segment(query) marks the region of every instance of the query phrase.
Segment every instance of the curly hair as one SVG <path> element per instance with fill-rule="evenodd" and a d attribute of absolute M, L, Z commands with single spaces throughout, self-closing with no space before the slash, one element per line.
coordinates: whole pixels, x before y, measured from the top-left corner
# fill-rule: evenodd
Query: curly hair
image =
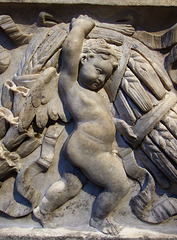
<path fill-rule="evenodd" d="M 116 63 L 118 63 L 121 57 L 121 53 L 117 47 L 113 45 L 107 43 L 104 39 L 100 38 L 96 39 L 87 39 L 84 41 L 83 48 L 82 52 L 88 54 L 99 54 L 101 55 L 103 59 L 109 59 L 109 57 L 112 61 L 113 64 L 114 62 L 116 67 L 117 66 Z"/>

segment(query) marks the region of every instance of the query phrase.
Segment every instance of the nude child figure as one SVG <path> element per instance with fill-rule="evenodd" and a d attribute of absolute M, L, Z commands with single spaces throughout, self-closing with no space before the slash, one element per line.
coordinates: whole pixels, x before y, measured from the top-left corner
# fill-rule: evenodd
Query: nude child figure
<path fill-rule="evenodd" d="M 109 108 L 103 103 L 103 99 L 98 92 L 102 88 L 117 66 L 117 59 L 112 48 L 103 39 L 93 40 L 86 40 L 86 43 L 83 47 L 84 39 L 94 27 L 94 21 L 87 16 L 80 16 L 72 21 L 72 28 L 62 47 L 62 67 L 59 80 L 59 90 L 67 107 L 75 122 L 75 128 L 65 145 L 64 151 L 66 159 L 73 165 L 81 170 L 87 178 L 96 184 L 104 188 L 104 191 L 99 194 L 95 201 L 90 221 L 90 225 L 104 233 L 113 235 L 118 234 L 119 230 L 115 223 L 111 219 L 109 215 L 119 202 L 127 193 L 129 189 L 129 182 L 121 162 L 117 155 L 112 152 L 116 131 L 114 122 L 113 122 Z M 81 190 L 83 183 L 76 175 L 69 174 L 64 175 L 61 180 L 53 184 L 48 190 L 38 207 L 34 210 L 34 214 L 39 220 L 41 216 L 50 213 L 62 205 L 68 200 L 77 195 Z"/>

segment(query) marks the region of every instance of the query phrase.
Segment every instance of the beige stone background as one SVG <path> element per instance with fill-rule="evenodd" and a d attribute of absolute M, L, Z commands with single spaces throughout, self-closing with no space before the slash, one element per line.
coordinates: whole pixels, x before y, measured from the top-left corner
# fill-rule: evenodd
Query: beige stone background
<path fill-rule="evenodd" d="M 30 215 L 24 218 L 14 219 L 0 212 L 0 239 L 127 239 L 177 239 L 177 216 L 172 217 L 169 221 L 158 225 L 154 225 L 141 222 L 131 211 L 129 204 L 130 198 L 138 192 L 139 186 L 135 181 L 131 181 L 131 191 L 114 211 L 114 219 L 122 228 L 119 237 L 107 237 L 96 230 L 88 226 L 89 219 L 94 198 L 99 193 L 100 189 L 92 183 L 88 181 L 86 185 L 77 197 L 68 202 L 59 210 L 57 210 L 53 223 L 56 228 L 52 230 L 49 225 L 47 229 L 42 229 L 41 225 Z M 161 33 L 172 26 L 177 22 L 177 0 L 116 0 L 109 0 L 105 1 L 95 0 L 91 1 L 87 0 L 57 0 L 38 0 L 34 1 L 26 0 L 0 0 L 0 14 L 8 14 L 12 16 L 14 20 L 22 30 L 34 33 L 38 31 L 37 21 L 39 13 L 42 11 L 48 12 L 61 21 L 68 22 L 74 17 L 80 14 L 86 14 L 100 21 L 105 21 L 112 18 L 116 19 L 119 13 L 133 11 L 136 15 L 135 26 L 150 32 L 157 32 Z M 9 50 L 11 58 L 11 62 L 8 70 L 0 76 L 0 90 L 4 81 L 11 78 L 17 68 L 19 62 L 27 46 L 25 45 L 17 48 L 9 38 L 4 33 L 0 28 L 0 44 Z M 54 172 L 53 179 L 57 180 L 59 176 L 57 164 L 58 156 L 60 148 L 58 148 L 55 154 L 55 161 L 52 167 L 49 171 Z M 41 174 L 40 179 L 42 183 L 43 193 L 50 184 L 49 172 L 45 175 Z M 30 158 L 25 160 L 30 162 L 37 158 L 39 154 L 39 149 L 37 149 Z M 12 174 L 12 184 L 14 180 L 14 176 Z M 10 191 L 9 188 L 3 191 Z"/>

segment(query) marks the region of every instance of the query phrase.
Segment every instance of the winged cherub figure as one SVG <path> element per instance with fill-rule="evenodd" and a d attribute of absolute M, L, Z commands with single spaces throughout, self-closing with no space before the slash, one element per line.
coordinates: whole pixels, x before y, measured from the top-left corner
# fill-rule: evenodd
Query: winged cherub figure
<path fill-rule="evenodd" d="M 62 67 L 59 80 L 59 90 L 67 107 L 75 122 L 75 129 L 69 137 L 65 144 L 64 151 L 66 159 L 76 167 L 78 167 L 86 177 L 98 185 L 104 188 L 104 191 L 99 194 L 95 201 L 92 214 L 90 221 L 90 225 L 105 233 L 112 234 L 116 234 L 119 232 L 116 225 L 108 216 L 117 205 L 121 199 L 125 196 L 129 189 L 129 182 L 121 162 L 113 152 L 113 144 L 115 137 L 116 129 L 109 110 L 109 107 L 104 105 L 102 97 L 97 93 L 104 85 L 118 65 L 118 60 L 114 51 L 103 39 L 91 40 L 86 40 L 86 44 L 83 46 L 84 39 L 92 29 L 94 27 L 94 23 L 92 19 L 86 16 L 80 16 L 76 19 L 72 20 L 72 28 L 68 36 L 63 45 L 62 60 Z M 65 175 L 61 180 L 53 184 L 49 189 L 39 205 L 34 211 L 34 215 L 40 219 L 42 215 L 52 212 L 63 204 L 69 199 L 78 194 L 82 187 L 82 183 L 80 179 L 70 173 Z"/>

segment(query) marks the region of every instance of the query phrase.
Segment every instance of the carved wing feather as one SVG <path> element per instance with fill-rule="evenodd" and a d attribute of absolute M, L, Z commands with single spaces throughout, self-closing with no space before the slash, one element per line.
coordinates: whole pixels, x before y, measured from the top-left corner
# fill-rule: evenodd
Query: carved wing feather
<path fill-rule="evenodd" d="M 39 128 L 43 128 L 47 125 L 49 118 L 56 121 L 59 117 L 60 118 L 65 122 L 69 121 L 71 119 L 65 114 L 64 109 L 58 91 L 58 79 L 59 77 L 57 73 L 55 68 L 51 67 L 47 68 L 44 72 L 39 75 L 39 77 L 37 81 L 29 91 L 28 95 L 25 100 L 25 102 L 20 112 L 19 118 L 19 122 L 18 126 L 20 131 L 24 132 L 23 131 L 29 127 L 36 115 L 36 124 Z"/>
<path fill-rule="evenodd" d="M 43 29 L 33 38 L 29 44 L 24 56 L 19 66 L 18 70 L 13 79 L 16 84 L 29 88 L 29 92 L 25 100 L 24 106 L 22 108 L 20 112 L 19 119 L 19 130 L 23 131 L 29 127 L 35 117 L 36 124 L 39 128 L 43 128 L 47 125 L 49 118 L 56 121 L 60 118 L 65 122 L 69 121 L 70 119 L 69 113 L 66 113 L 60 98 L 58 91 L 58 76 L 55 67 L 57 66 L 60 52 L 62 44 L 65 39 L 67 35 L 66 31 L 62 29 L 57 25 L 49 29 L 49 28 Z"/>

